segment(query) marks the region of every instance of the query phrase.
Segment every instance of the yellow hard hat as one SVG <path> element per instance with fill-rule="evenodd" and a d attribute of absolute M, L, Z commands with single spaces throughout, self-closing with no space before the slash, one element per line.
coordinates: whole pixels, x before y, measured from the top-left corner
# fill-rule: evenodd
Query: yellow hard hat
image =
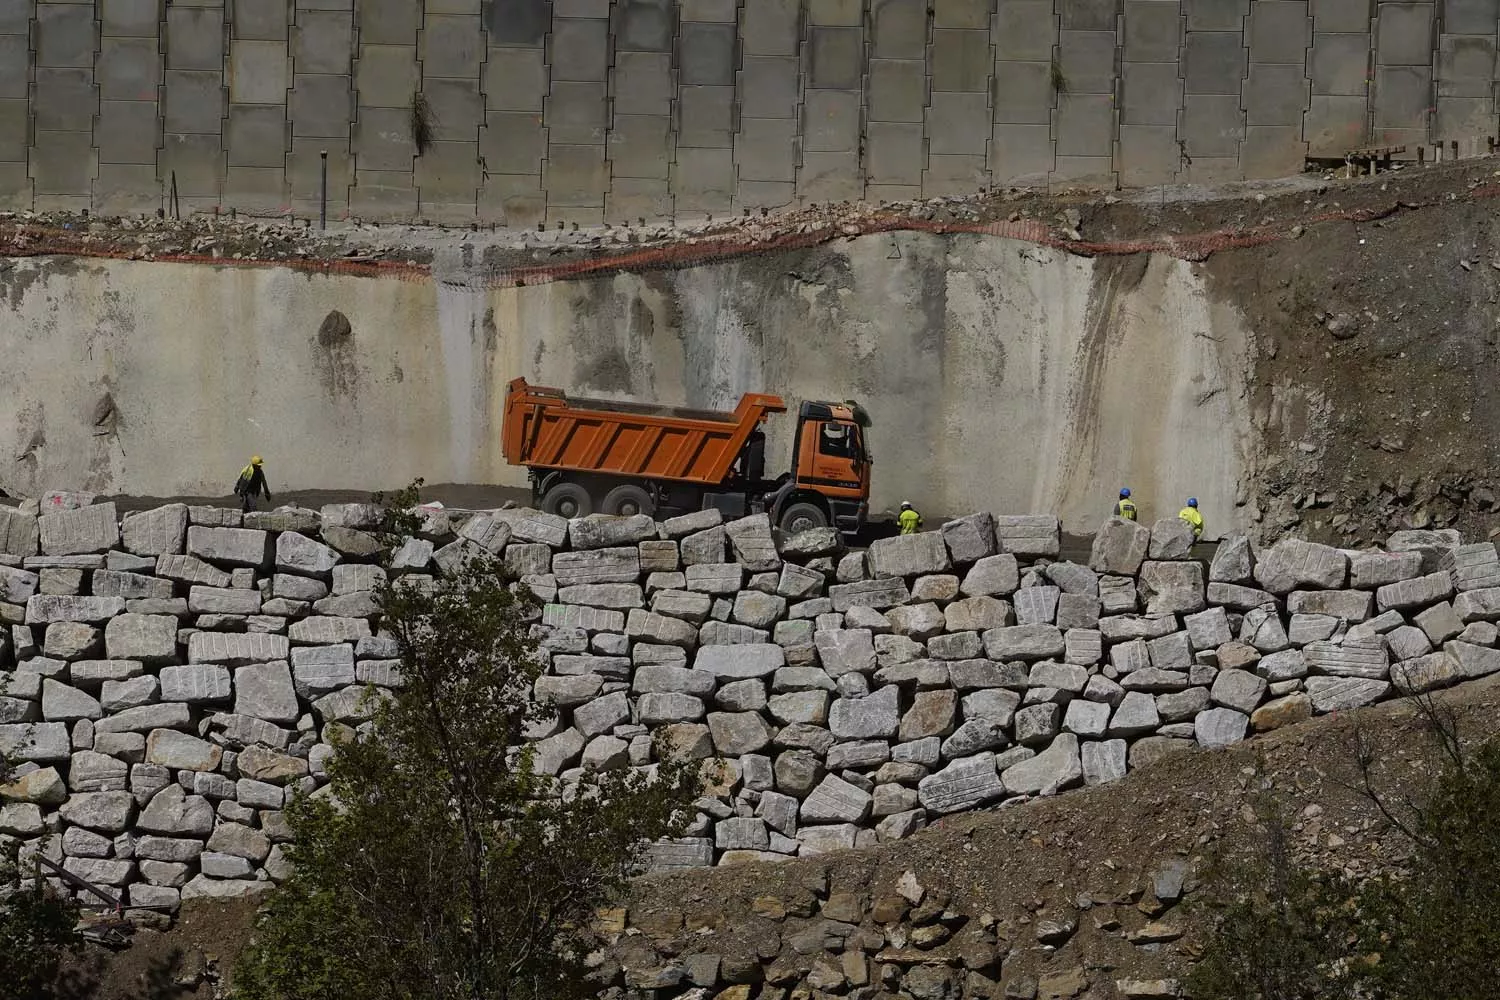
<path fill-rule="evenodd" d="M 259 466 L 263 464 L 262 456 L 257 455 L 253 455 L 250 461 L 252 466 Z"/>

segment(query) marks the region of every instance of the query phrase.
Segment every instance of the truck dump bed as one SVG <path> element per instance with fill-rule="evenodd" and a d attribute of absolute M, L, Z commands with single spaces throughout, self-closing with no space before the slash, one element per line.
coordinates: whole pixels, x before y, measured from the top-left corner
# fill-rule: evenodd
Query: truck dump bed
<path fill-rule="evenodd" d="M 787 406 L 779 396 L 746 393 L 733 413 L 698 411 L 619 402 L 568 398 L 561 390 L 531 386 L 521 377 L 508 384 L 502 436 L 504 457 L 512 465 L 652 480 L 656 479 L 712 485 L 724 482 L 751 433 L 769 414 L 784 412 Z"/>

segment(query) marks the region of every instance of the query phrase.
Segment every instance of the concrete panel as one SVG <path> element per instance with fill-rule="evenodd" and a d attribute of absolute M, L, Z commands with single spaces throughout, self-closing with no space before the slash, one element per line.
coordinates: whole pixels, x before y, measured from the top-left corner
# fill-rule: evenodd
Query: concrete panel
<path fill-rule="evenodd" d="M 23 33 L 13 35 L 0 35 L 0 99 L 26 99 L 29 91 L 30 59 L 29 37 Z"/>
<path fill-rule="evenodd" d="M 612 165 L 612 173 L 616 183 L 621 178 L 650 179 L 664 181 L 668 179 L 673 147 L 669 117 L 659 116 L 616 115 L 607 138 L 607 156 Z"/>
<path fill-rule="evenodd" d="M 580 207 L 603 206 L 604 192 L 608 185 L 608 164 L 604 157 L 605 147 L 602 143 L 597 145 L 561 145 L 553 141 L 549 146 L 548 156 L 543 165 L 543 188 L 547 193 L 549 205 Z"/>
<path fill-rule="evenodd" d="M 235 40 L 231 46 L 229 64 L 230 102 L 245 104 L 285 104 L 291 83 L 290 63 L 285 43 L 272 41 Z M 406 99 L 409 104 L 411 91 L 407 90 Z"/>
<path fill-rule="evenodd" d="M 1122 81 L 1121 124 L 1175 126 L 1183 98 L 1182 81 L 1178 78 L 1176 63 L 1125 63 Z"/>
<path fill-rule="evenodd" d="M 1243 19 L 1248 13 L 1251 0 L 1183 0 L 1183 6 L 1187 31 L 1240 31 L 1243 27 Z"/>
<path fill-rule="evenodd" d="M 615 60 L 612 91 L 614 101 L 613 108 L 615 115 L 666 115 L 670 113 L 672 93 L 671 58 L 670 53 L 644 52 L 617 52 Z"/>
<path fill-rule="evenodd" d="M 816 90 L 808 90 L 805 96 L 804 148 L 809 151 L 822 152 L 839 152 L 858 150 L 860 123 L 860 95 L 856 92 Z"/>
<path fill-rule="evenodd" d="M 1491 96 L 1496 70 L 1496 40 L 1494 35 L 1478 36 L 1450 35 L 1441 35 L 1437 66 L 1438 91 L 1439 97 L 1467 97 L 1482 98 Z"/>
<path fill-rule="evenodd" d="M 1059 154 L 1055 159 L 1055 167 L 1048 179 L 1049 187 L 1064 185 L 1074 188 L 1083 188 L 1095 190 L 1112 190 L 1118 186 L 1118 178 L 1114 168 L 1113 156 L 1072 156 Z"/>
<path fill-rule="evenodd" d="M 97 35 L 92 6 L 62 3 L 39 3 L 36 8 L 35 35 L 36 65 L 50 67 L 92 67 L 97 46 Z"/>
<path fill-rule="evenodd" d="M 798 46 L 799 0 L 758 0 L 744 7 L 741 35 L 744 54 L 749 55 L 796 55 Z M 729 192 L 726 188 L 726 199 Z"/>
<path fill-rule="evenodd" d="M 357 217 L 380 221 L 411 220 L 416 217 L 418 206 L 418 193 L 410 173 L 369 170 L 356 168 L 355 182 L 349 190 L 349 212 Z"/>
<path fill-rule="evenodd" d="M 1432 74 L 1430 68 L 1421 66 L 1377 66 L 1372 101 L 1375 129 L 1426 129 L 1428 110 L 1434 105 L 1432 90 Z"/>
<path fill-rule="evenodd" d="M 1143 186 L 1170 183 L 1176 180 L 1181 161 L 1181 153 L 1177 143 L 1177 128 L 1152 125 L 1135 125 L 1121 124 L 1120 129 L 1119 148 L 1116 166 L 1121 183 L 1128 186 Z"/>
<path fill-rule="evenodd" d="M 483 84 L 488 108 L 492 110 L 524 110 L 541 111 L 548 86 L 543 52 L 539 49 L 505 48 L 490 50 L 484 67 Z"/>
<path fill-rule="evenodd" d="M 735 136 L 734 155 L 739 181 L 773 181 L 790 183 L 794 181 L 797 156 L 796 125 L 795 119 L 760 119 L 742 118 L 739 133 Z"/>
<path fill-rule="evenodd" d="M 859 169 L 858 154 L 851 152 L 818 152 L 804 154 L 798 171 L 796 188 L 799 198 L 806 202 L 858 201 L 865 193 Z"/>
<path fill-rule="evenodd" d="M 884 205 L 891 202 L 907 202 L 919 200 L 923 197 L 920 185 L 880 185 L 870 184 L 865 186 L 863 200 L 873 204 Z M 851 200 L 846 198 L 841 200 Z"/>
<path fill-rule="evenodd" d="M 87 131 L 91 129 L 94 115 L 98 107 L 98 91 L 94 84 L 92 70 L 71 68 L 38 68 L 35 73 L 32 107 L 35 117 L 35 126 L 38 130 L 59 131 Z"/>
<path fill-rule="evenodd" d="M 436 218 L 433 205 L 447 206 L 442 214 L 446 219 L 473 214 L 480 182 L 477 142 L 438 141 L 433 143 L 417 161 L 414 169 L 421 212 Z"/>
<path fill-rule="evenodd" d="M 97 65 L 98 80 L 101 97 L 106 100 L 155 101 L 158 95 L 162 66 L 156 39 L 131 37 L 106 37 L 101 40 L 101 49 Z M 0 62 L 6 57 L 0 52 Z M 5 47 L 0 40 L 0 49 Z"/>
<path fill-rule="evenodd" d="M 1061 19 L 1061 27 L 1066 30 L 1113 31 L 1116 26 L 1116 0 L 1057 0 Z"/>
<path fill-rule="evenodd" d="M 692 21 L 735 22 L 737 17 L 738 0 L 681 0 L 680 17 L 682 21 Z"/>
<path fill-rule="evenodd" d="M 1046 176 L 1055 168 L 1055 143 L 1052 138 L 1050 125 L 996 124 L 993 129 L 989 152 L 989 167 L 996 186 L 1027 186 L 1046 183 Z"/>
<path fill-rule="evenodd" d="M 553 0 L 553 12 L 556 17 L 603 18 L 608 17 L 611 0 Z"/>
<path fill-rule="evenodd" d="M 863 34 L 859 28 L 842 28 L 818 27 L 811 30 L 811 54 L 809 87 L 823 89 L 859 89 L 863 72 L 864 55 Z"/>
<path fill-rule="evenodd" d="M 484 122 L 484 100 L 476 80 L 462 79 L 434 79 L 426 81 L 423 91 L 436 118 L 432 131 L 432 138 L 439 141 L 475 142 L 478 138 L 478 130 Z"/>
<path fill-rule="evenodd" d="M 421 87 L 416 45 L 361 45 L 355 67 L 355 81 L 358 105 L 372 107 L 410 107 L 413 94 Z M 236 44 L 233 51 L 238 51 L 240 45 Z"/>
<path fill-rule="evenodd" d="M 158 177 L 167 185 L 175 172 L 179 198 L 217 200 L 220 195 L 225 169 L 223 153 L 218 135 L 165 133 L 163 137 L 163 146 L 158 158 Z"/>
<path fill-rule="evenodd" d="M 1302 0 L 1257 0 L 1252 5 L 1246 29 L 1246 37 L 1249 44 L 1251 62 L 1304 64 L 1311 39 L 1311 19 L 1307 14 L 1307 4 Z"/>
<path fill-rule="evenodd" d="M 1442 30 L 1454 34 L 1494 34 L 1497 29 L 1497 23 L 1500 19 L 1500 0 L 1442 0 Z"/>
<path fill-rule="evenodd" d="M 933 91 L 976 93 L 987 91 L 994 62 L 992 55 L 987 31 L 934 29 L 929 59 Z"/>
<path fill-rule="evenodd" d="M 231 35 L 234 40 L 286 41 L 288 36 L 288 23 L 285 0 L 236 0 L 232 5 Z M 379 33 L 379 17 L 364 9 L 372 5 L 369 0 L 361 0 L 361 17 L 367 33 L 372 29 Z M 150 13 L 154 22 L 156 0 L 149 0 L 149 4 L 153 9 Z M 112 34 L 107 23 L 104 34 Z M 414 36 L 415 26 L 414 22 L 412 29 Z"/>
<path fill-rule="evenodd" d="M 1300 172 L 1307 157 L 1307 145 L 1301 138 L 1301 128 L 1289 126 L 1248 126 L 1240 153 L 1241 170 L 1244 177 L 1252 179 L 1281 177 Z"/>
<path fill-rule="evenodd" d="M 227 163 L 232 166 L 284 167 L 287 132 L 284 107 L 257 105 L 231 105 L 225 132 L 225 144 L 227 152 Z"/>
<path fill-rule="evenodd" d="M 339 75 L 294 75 L 293 85 L 288 104 L 294 136 L 341 138 L 348 139 L 353 113 L 351 78 Z"/>
<path fill-rule="evenodd" d="M 1303 133 L 1308 145 L 1307 155 L 1316 158 L 1341 158 L 1351 149 L 1367 145 L 1367 105 L 1365 96 L 1329 96 L 1313 95 L 1304 118 Z"/>
<path fill-rule="evenodd" d="M 87 132 L 37 130 L 30 150 L 29 171 L 36 195 L 87 195 L 97 168 L 96 156 L 91 147 L 91 134 Z"/>
<path fill-rule="evenodd" d="M 544 123 L 549 130 L 551 142 L 569 144 L 603 144 L 608 123 L 606 88 L 604 84 L 568 82 L 553 82 L 551 93 L 544 102 Z"/>
<path fill-rule="evenodd" d="M 868 101 L 869 119 L 873 121 L 904 122 L 921 122 L 927 101 L 926 64 L 919 60 L 901 60 L 871 59 L 870 64 Z"/>
<path fill-rule="evenodd" d="M 555 19 L 547 48 L 552 80 L 600 82 L 605 80 L 609 62 L 608 21 L 600 19 Z"/>
<path fill-rule="evenodd" d="M 928 157 L 928 165 L 922 176 L 922 196 L 927 197 L 955 196 L 960 197 L 973 196 L 990 186 L 990 178 L 986 155 L 955 155 L 933 154 Z"/>
<path fill-rule="evenodd" d="M 1320 34 L 1315 34 L 1309 62 L 1313 93 L 1324 95 L 1365 95 L 1369 78 L 1370 39 L 1368 34 Z"/>
<path fill-rule="evenodd" d="M 223 10 L 219 9 L 179 7 L 169 7 L 166 12 L 167 32 L 165 49 L 168 69 L 193 70 L 222 70 L 224 42 Z"/>
<path fill-rule="evenodd" d="M 926 133 L 931 154 L 962 154 L 983 156 L 990 135 L 991 115 L 986 94 L 956 93 L 934 93 L 926 118 Z"/>
<path fill-rule="evenodd" d="M 28 175 L 29 166 L 27 162 L 0 162 L 0 210 L 21 211 L 31 211 L 35 206 L 33 184 Z"/>
<path fill-rule="evenodd" d="M 1430 66 L 1432 59 L 1432 25 L 1434 6 L 1429 3 L 1380 3 L 1378 7 L 1376 45 L 1376 61 L 1378 65 Z"/>
<path fill-rule="evenodd" d="M 161 129 L 157 106 L 150 102 L 128 101 L 117 102 L 103 101 L 100 106 L 100 114 L 94 130 L 100 163 L 132 164 L 146 164 L 155 167 Z"/>
<path fill-rule="evenodd" d="M 1301 67 L 1279 64 L 1252 64 L 1245 86 L 1243 101 L 1249 125 L 1297 125 L 1308 105 L 1309 83 Z"/>
<path fill-rule="evenodd" d="M 872 56 L 879 58 L 923 58 L 927 46 L 928 32 L 928 6 L 926 0 L 870 0 L 872 32 Z"/>
<path fill-rule="evenodd" d="M 1202 185 L 1217 184 L 1242 180 L 1238 153 L 1232 157 L 1196 157 L 1181 169 L 1179 176 L 1180 182 Z"/>
<path fill-rule="evenodd" d="M 416 152 L 411 130 L 409 110 L 396 108 L 373 108 L 361 107 L 352 128 L 352 147 L 359 170 L 394 171 L 411 171 Z"/>
<path fill-rule="evenodd" d="M 488 32 L 490 44 L 498 46 L 542 46 L 551 27 L 552 13 L 548 0 L 492 0 L 484 6 L 484 25 Z M 409 0 L 383 0 L 383 2 L 405 3 L 408 7 L 416 6 Z"/>
<path fill-rule="evenodd" d="M 678 145 L 702 148 L 730 148 L 734 123 L 734 87 L 682 87 L 679 92 L 677 103 L 678 125 Z"/>
<path fill-rule="evenodd" d="M 173 133 L 216 134 L 220 132 L 225 111 L 225 94 L 221 72 L 203 71 L 179 71 L 167 70 L 165 74 L 163 110 L 166 131 Z"/>
<path fill-rule="evenodd" d="M 1247 51 L 1242 44 L 1242 35 L 1238 32 L 1190 32 L 1186 36 L 1184 60 L 1185 89 L 1187 93 L 1228 95 L 1239 93 L 1246 70 Z"/>
<path fill-rule="evenodd" d="M 291 46 L 295 72 L 299 74 L 344 74 L 351 72 L 353 56 L 353 28 L 351 16 L 346 13 L 298 11 L 296 26 L 292 29 Z"/>
<path fill-rule="evenodd" d="M 1494 101 L 1490 98 L 1460 97 L 1440 97 L 1438 97 L 1432 132 L 1435 140 L 1442 142 L 1478 136 L 1492 136 L 1496 134 L 1498 124 Z"/>
<path fill-rule="evenodd" d="M 30 33 L 30 23 L 33 16 L 34 0 L 0 0 L 0 34 L 19 34 L 26 35 Z"/>
<path fill-rule="evenodd" d="M 782 182 L 752 181 L 740 177 L 737 181 L 731 210 L 738 209 L 755 209 L 762 208 L 776 210 L 792 205 L 797 199 L 796 186 L 792 181 Z"/>
<path fill-rule="evenodd" d="M 1058 35 L 1057 20 L 1051 0 L 999 0 L 997 12 L 994 18 L 991 36 L 998 62 L 1051 60 Z"/>
<path fill-rule="evenodd" d="M 1246 126 L 1246 113 L 1241 111 L 1238 98 L 1231 96 L 1207 95 L 1187 95 L 1179 122 L 1178 136 L 1182 141 L 1187 155 L 1193 159 L 1215 157 L 1237 157 Z"/>
<path fill-rule="evenodd" d="M 419 49 L 423 65 L 424 78 L 447 77 L 478 78 L 485 54 L 485 44 L 478 17 L 455 15 L 426 16 L 419 34 Z"/>
<path fill-rule="evenodd" d="M 941 28 L 988 29 L 995 0 L 933 0 L 934 26 Z"/>
<path fill-rule="evenodd" d="M 157 37 L 159 31 L 160 9 L 160 0 L 100 0 L 96 13 L 104 36 Z M 4 16 L 0 13 L 0 32 L 10 32 L 18 30 L 13 22 L 8 24 Z M 283 3 L 277 17 L 283 24 L 285 20 L 285 7 Z M 29 6 L 24 0 L 16 9 L 25 12 Z M 252 0 L 237 0 L 241 6 Z M 24 19 L 19 30 L 25 32 Z"/>
<path fill-rule="evenodd" d="M 795 58 L 783 57 L 745 56 L 739 78 L 739 96 L 742 116 L 762 118 L 795 118 L 799 92 L 798 63 Z"/>
<path fill-rule="evenodd" d="M 687 23 L 682 26 L 681 41 L 679 48 L 679 77 L 682 84 L 688 86 L 729 86 L 734 84 L 736 64 L 735 55 L 736 33 L 733 25 L 710 23 Z"/>
<path fill-rule="evenodd" d="M 27 158 L 27 149 L 30 143 L 30 113 L 28 103 L 24 100 L 2 100 L 0 104 L 0 162 L 25 162 Z"/>
<path fill-rule="evenodd" d="M 670 51 L 675 30 L 673 3 L 669 0 L 621 0 L 616 6 L 617 25 L 615 35 L 616 52 L 637 51 L 665 53 Z M 733 11 L 728 19 L 733 22 Z"/>
<path fill-rule="evenodd" d="M 483 159 L 483 170 L 494 173 L 519 174 L 539 174 L 546 153 L 548 133 L 538 114 L 525 112 L 488 112 L 485 117 L 485 126 L 479 131 L 479 154 Z"/>
<path fill-rule="evenodd" d="M 1125 62 L 1175 62 L 1179 57 L 1179 50 L 1182 43 L 1183 21 L 1177 0 L 1126 0 L 1122 46 L 1122 56 Z"/>
<path fill-rule="evenodd" d="M 818 26 L 861 26 L 863 11 L 863 0 L 808 0 L 808 24 Z"/>
<path fill-rule="evenodd" d="M 1066 92 L 1070 94 L 1113 94 L 1115 78 L 1115 35 L 1113 31 L 1077 31 L 1064 29 L 1060 32 L 1058 61 Z"/>
<path fill-rule="evenodd" d="M 249 213 L 267 215 L 278 214 L 289 206 L 288 190 L 284 166 L 266 167 L 228 166 L 222 195 L 224 204 Z"/>
<path fill-rule="evenodd" d="M 1369 32 L 1374 14 L 1375 0 L 1312 0 L 1311 9 L 1314 19 L 1314 30 L 1320 32 Z"/>
<path fill-rule="evenodd" d="M 674 202 L 666 179 L 653 179 L 622 177 L 616 174 L 612 179 L 605 203 L 605 220 L 612 224 L 634 224 L 639 219 L 670 217 L 674 211 Z"/>
<path fill-rule="evenodd" d="M 92 211 L 99 215 L 111 214 L 134 215 L 151 213 L 163 205 L 161 187 L 154 160 L 149 164 L 99 163 L 98 175 L 92 183 L 91 198 Z"/>
<path fill-rule="evenodd" d="M 1070 94 L 1059 95 L 1054 118 L 1054 129 L 1057 142 L 1056 149 L 1058 157 L 1109 157 L 1113 153 L 1115 109 L 1110 95 Z"/>
<path fill-rule="evenodd" d="M 677 159 L 672 168 L 670 186 L 679 212 L 692 211 L 727 212 L 732 204 L 735 184 L 735 174 L 731 149 L 679 149 Z"/>
<path fill-rule="evenodd" d="M 866 145 L 866 175 L 870 184 L 920 184 L 922 171 L 926 168 L 927 150 L 923 127 L 919 125 L 888 123 L 869 123 Z"/>

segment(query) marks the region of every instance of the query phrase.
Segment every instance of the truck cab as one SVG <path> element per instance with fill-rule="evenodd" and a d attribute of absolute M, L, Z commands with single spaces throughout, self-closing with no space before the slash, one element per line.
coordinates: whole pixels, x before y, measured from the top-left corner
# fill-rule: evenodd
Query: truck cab
<path fill-rule="evenodd" d="M 768 506 L 776 523 L 788 534 L 829 524 L 849 534 L 859 531 L 867 516 L 872 461 L 866 435 L 870 422 L 864 409 L 852 401 L 839 403 L 806 400 L 799 408 L 798 425 L 793 447 L 792 472 L 779 485 Z"/>

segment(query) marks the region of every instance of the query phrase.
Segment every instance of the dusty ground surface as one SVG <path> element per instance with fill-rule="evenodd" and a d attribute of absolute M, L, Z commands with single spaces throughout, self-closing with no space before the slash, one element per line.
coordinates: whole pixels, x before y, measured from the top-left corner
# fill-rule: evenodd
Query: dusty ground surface
<path fill-rule="evenodd" d="M 1115 980 L 1182 977 L 1208 941 L 1208 901 L 1218 890 L 1211 874 L 1216 859 L 1259 849 L 1251 805 L 1254 796 L 1276 795 L 1293 824 L 1295 853 L 1307 863 L 1360 876 L 1403 864 L 1408 847 L 1353 784 L 1351 743 L 1360 729 L 1381 748 L 1381 787 L 1420 799 L 1435 767 L 1423 721 L 1410 705 L 1397 702 L 1293 726 L 1226 750 L 1174 753 L 1114 784 L 949 819 L 903 843 L 786 863 L 703 870 L 642 878 L 629 905 L 628 930 L 616 936 L 612 962 L 639 969 L 698 954 L 777 956 L 791 968 L 811 965 L 817 954 L 788 957 L 799 934 L 816 929 L 818 906 L 839 894 L 852 894 L 866 914 L 862 927 L 880 932 L 882 925 L 870 911 L 908 872 L 947 908 L 975 922 L 992 917 L 1001 961 L 991 975 L 1001 991 L 1012 984 L 1041 983 L 1041 996 L 1115 997 Z M 87 958 L 96 964 L 88 995 L 104 1000 L 210 997 L 223 988 L 253 920 L 249 907 L 189 906 L 171 932 L 138 931 L 132 947 L 111 957 L 94 950 Z M 1500 680 L 1490 679 L 1448 691 L 1438 701 L 1457 710 L 1462 732 L 1472 742 L 1500 731 Z M 1187 870 L 1179 903 L 1156 899 L 1153 876 L 1177 863 Z M 1062 943 L 1040 943 L 1045 921 L 1076 926 Z M 962 934 L 921 958 L 939 960 L 962 944 Z"/>

